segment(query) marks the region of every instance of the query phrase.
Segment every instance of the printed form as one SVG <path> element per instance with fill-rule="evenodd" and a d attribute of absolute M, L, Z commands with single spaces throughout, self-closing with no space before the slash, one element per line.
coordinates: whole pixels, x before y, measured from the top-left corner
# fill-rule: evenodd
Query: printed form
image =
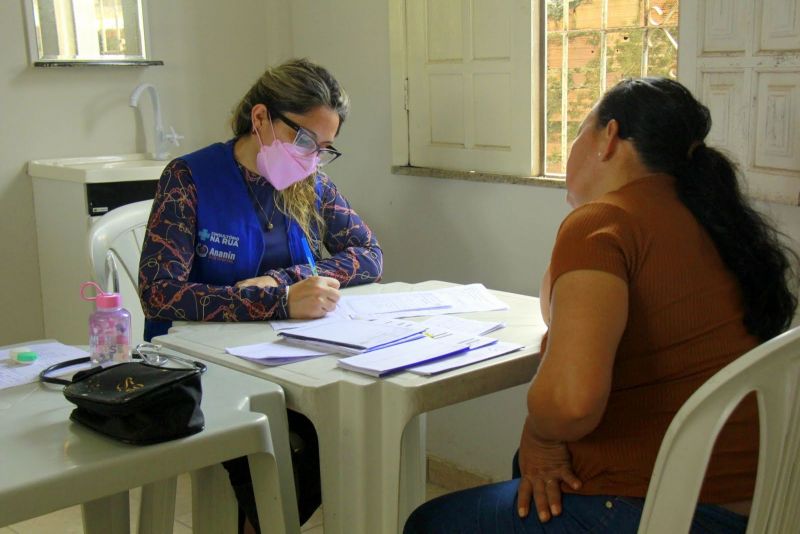
<path fill-rule="evenodd" d="M 30 364 L 19 364 L 9 358 L 10 349 L 0 349 L 0 389 L 38 381 L 38 374 L 51 365 L 72 359 L 89 356 L 88 352 L 79 348 L 55 342 L 26 344 L 26 347 L 37 353 L 37 360 Z M 64 374 L 72 372 L 69 370 L 64 370 Z"/>

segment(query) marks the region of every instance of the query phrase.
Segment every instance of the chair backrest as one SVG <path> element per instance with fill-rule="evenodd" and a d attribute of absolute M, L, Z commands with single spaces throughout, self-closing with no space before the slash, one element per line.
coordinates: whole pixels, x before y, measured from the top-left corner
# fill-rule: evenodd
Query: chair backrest
<path fill-rule="evenodd" d="M 758 469 L 753 501 L 748 524 L 747 533 L 778 532 L 796 532 L 800 521 L 800 416 L 800 326 L 795 328 L 757 347 L 731 363 L 714 375 L 689 398 L 675 416 L 662 442 L 650 483 L 638 532 L 651 534 L 688 532 L 709 459 L 718 434 L 731 413 L 746 395 L 755 390 L 758 400 L 760 431 Z"/>
<path fill-rule="evenodd" d="M 124 307 L 131 312 L 132 329 L 131 334 L 132 347 L 143 341 L 144 316 L 138 295 L 138 270 L 144 236 L 153 200 L 144 200 L 111 210 L 95 221 L 91 227 L 88 236 L 89 254 L 94 280 L 107 291 L 113 289 L 108 285 L 109 277 L 113 277 L 115 273 L 107 272 L 107 265 L 116 264 L 119 276 L 119 289 Z"/>

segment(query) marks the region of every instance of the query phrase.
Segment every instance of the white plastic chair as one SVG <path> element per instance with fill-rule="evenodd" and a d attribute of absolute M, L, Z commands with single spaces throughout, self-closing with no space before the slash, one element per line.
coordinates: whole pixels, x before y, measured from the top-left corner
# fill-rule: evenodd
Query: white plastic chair
<path fill-rule="evenodd" d="M 746 395 L 755 390 L 758 399 L 760 430 L 758 469 L 753 501 L 747 529 L 747 533 L 796 532 L 800 521 L 800 396 L 800 326 L 757 347 L 728 365 L 713 376 L 689 398 L 675 416 L 662 442 L 649 487 L 638 532 L 642 534 L 688 533 L 708 463 L 717 435 L 732 412 Z"/>
<path fill-rule="evenodd" d="M 107 291 L 115 290 L 121 293 L 124 307 L 131 312 L 131 345 L 135 346 L 143 341 L 144 315 L 138 296 L 138 269 L 147 223 L 152 207 L 152 200 L 146 200 L 122 206 L 110 211 L 94 222 L 88 234 L 89 256 L 95 281 Z M 227 475 L 220 464 L 208 468 L 192 471 L 194 532 L 226 532 L 235 530 L 237 507 Z M 174 509 L 175 477 L 164 481 L 147 485 L 142 491 L 142 509 L 147 511 L 141 517 L 155 518 L 153 525 L 140 523 L 140 531 L 159 531 L 163 524 L 171 524 Z M 291 496 L 291 505 L 285 505 L 282 514 L 268 514 L 274 518 L 288 517 L 288 525 L 296 523 L 297 519 L 290 456 L 284 454 L 277 468 L 285 501 Z M 285 404 L 281 395 L 280 403 L 275 402 L 265 403 L 262 411 L 269 414 L 270 432 L 280 440 L 288 440 L 288 431 L 285 423 L 279 424 L 279 415 L 285 420 Z M 265 480 L 253 480 L 257 494 L 266 493 Z M 193 487 L 204 487 L 203 492 L 199 493 Z M 263 519 L 265 524 L 272 524 L 267 519 Z"/>
<path fill-rule="evenodd" d="M 94 222 L 88 234 L 88 247 L 93 276 L 96 282 L 107 291 L 117 291 L 121 293 L 123 305 L 131 314 L 131 345 L 135 346 L 143 341 L 144 316 L 138 295 L 138 268 L 146 227 L 153 200 L 144 200 L 113 209 Z M 119 276 L 120 271 L 124 276 Z"/>

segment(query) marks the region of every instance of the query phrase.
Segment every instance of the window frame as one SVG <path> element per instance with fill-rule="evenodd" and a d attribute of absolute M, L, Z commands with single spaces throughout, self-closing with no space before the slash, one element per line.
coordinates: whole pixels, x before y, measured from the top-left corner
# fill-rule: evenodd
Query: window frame
<path fill-rule="evenodd" d="M 534 0 L 531 3 L 533 23 L 540 29 L 535 42 L 531 41 L 537 52 L 532 58 L 532 65 L 535 72 L 532 76 L 532 94 L 536 98 L 530 124 L 534 141 L 532 148 L 537 154 L 530 159 L 533 172 L 531 176 L 460 170 L 446 170 L 435 168 L 410 166 L 410 147 L 408 85 L 408 64 L 406 0 L 389 0 L 390 76 L 390 92 L 392 143 L 392 170 L 397 174 L 429 176 L 433 174 L 440 177 L 459 178 L 470 180 L 512 183 L 520 183 L 543 180 L 551 187 L 555 186 L 552 179 L 545 180 L 542 170 L 545 141 L 543 135 L 544 121 L 539 119 L 539 133 L 533 129 L 535 117 L 544 117 L 544 100 L 542 92 L 545 80 L 543 31 L 546 24 L 546 13 L 543 2 Z"/>
<path fill-rule="evenodd" d="M 760 46 L 758 40 L 769 27 L 763 12 L 767 3 L 780 4 L 791 0 L 770 0 L 753 6 L 743 0 L 735 0 L 733 8 L 720 0 L 704 0 L 700 6 L 693 2 L 683 2 L 680 7 L 679 18 L 678 80 L 690 89 L 701 101 L 708 90 L 701 82 L 705 73 L 736 71 L 748 72 L 748 79 L 775 78 L 785 72 L 797 72 L 800 67 L 796 49 L 787 44 L 775 45 L 771 48 Z M 494 174 L 490 172 L 450 171 L 439 168 L 415 167 L 410 165 L 409 115 L 408 106 L 408 76 L 406 3 L 410 0 L 389 0 L 390 74 L 391 132 L 392 138 L 392 173 L 397 174 L 496 182 L 564 187 L 563 176 L 545 175 L 545 149 L 546 135 L 540 135 L 536 160 L 539 172 L 534 176 Z M 758 87 L 749 81 L 743 86 L 750 117 L 744 124 L 738 125 L 747 144 L 742 152 L 732 152 L 741 169 L 745 191 L 753 199 L 796 206 L 800 206 L 800 167 L 787 170 L 775 170 L 764 166 L 754 167 L 755 140 L 746 133 L 760 125 L 755 119 L 763 102 L 749 101 Z M 747 15 L 758 22 L 748 35 L 739 36 L 754 53 L 735 65 L 729 55 L 714 51 L 703 53 L 703 40 L 711 38 L 704 27 L 703 12 L 725 4 L 730 9 L 748 10 Z M 540 32 L 538 36 L 538 65 L 543 66 L 545 61 L 546 21 L 546 6 L 543 0 L 531 0 Z M 545 124 L 544 94 L 540 93 L 537 105 L 539 126 L 544 132 Z M 546 87 L 546 68 L 540 68 L 537 76 L 540 92 Z M 715 125 L 736 118 L 732 116 L 723 118 L 715 117 Z M 800 113 L 799 108 L 790 110 L 792 114 Z M 797 158 L 800 152 L 794 152 L 791 157 Z M 723 152 L 730 149 L 722 145 Z"/>

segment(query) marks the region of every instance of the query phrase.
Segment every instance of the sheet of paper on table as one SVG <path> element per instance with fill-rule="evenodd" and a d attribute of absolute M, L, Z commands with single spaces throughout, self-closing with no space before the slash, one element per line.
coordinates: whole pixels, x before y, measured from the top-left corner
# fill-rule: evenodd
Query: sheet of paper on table
<path fill-rule="evenodd" d="M 330 354 L 330 351 L 319 351 L 291 345 L 283 341 L 278 341 L 226 348 L 227 353 L 264 365 L 273 366 L 296 362 L 325 355 Z"/>
<path fill-rule="evenodd" d="M 38 374 L 50 365 L 69 360 L 89 356 L 89 353 L 82 349 L 57 342 L 26 344 L 32 351 L 36 352 L 38 356 L 35 362 L 28 364 L 17 363 L 9 359 L 10 349 L 0 349 L 0 389 L 38 381 Z M 69 373 L 74 370 L 65 369 L 63 373 Z"/>
<path fill-rule="evenodd" d="M 312 325 L 318 325 L 338 321 L 344 319 L 350 319 L 351 317 L 341 309 L 337 309 L 318 319 L 297 319 L 277 320 L 268 322 L 275 332 L 279 332 Z"/>
<path fill-rule="evenodd" d="M 447 315 L 440 315 L 431 317 L 419 322 L 429 328 L 436 328 L 456 332 L 468 333 L 479 336 L 483 336 L 505 327 L 505 323 L 501 322 L 480 321 Z"/>
<path fill-rule="evenodd" d="M 362 306 L 360 316 L 366 318 L 370 316 L 391 317 L 397 318 L 431 316 L 448 314 L 508 310 L 508 305 L 494 295 L 481 284 L 471 284 L 464 286 L 457 286 L 430 291 L 430 292 L 442 306 L 412 310 L 384 311 L 372 311 L 366 306 Z M 380 297 L 381 293 L 373 296 Z"/>
<path fill-rule="evenodd" d="M 412 315 L 418 311 L 441 310 L 449 307 L 449 304 L 445 302 L 438 296 L 437 291 L 423 291 L 417 292 L 380 293 L 369 295 L 343 295 L 337 305 L 337 310 L 352 317 L 360 317 L 373 315 L 382 316 L 389 314 L 405 313 Z"/>

